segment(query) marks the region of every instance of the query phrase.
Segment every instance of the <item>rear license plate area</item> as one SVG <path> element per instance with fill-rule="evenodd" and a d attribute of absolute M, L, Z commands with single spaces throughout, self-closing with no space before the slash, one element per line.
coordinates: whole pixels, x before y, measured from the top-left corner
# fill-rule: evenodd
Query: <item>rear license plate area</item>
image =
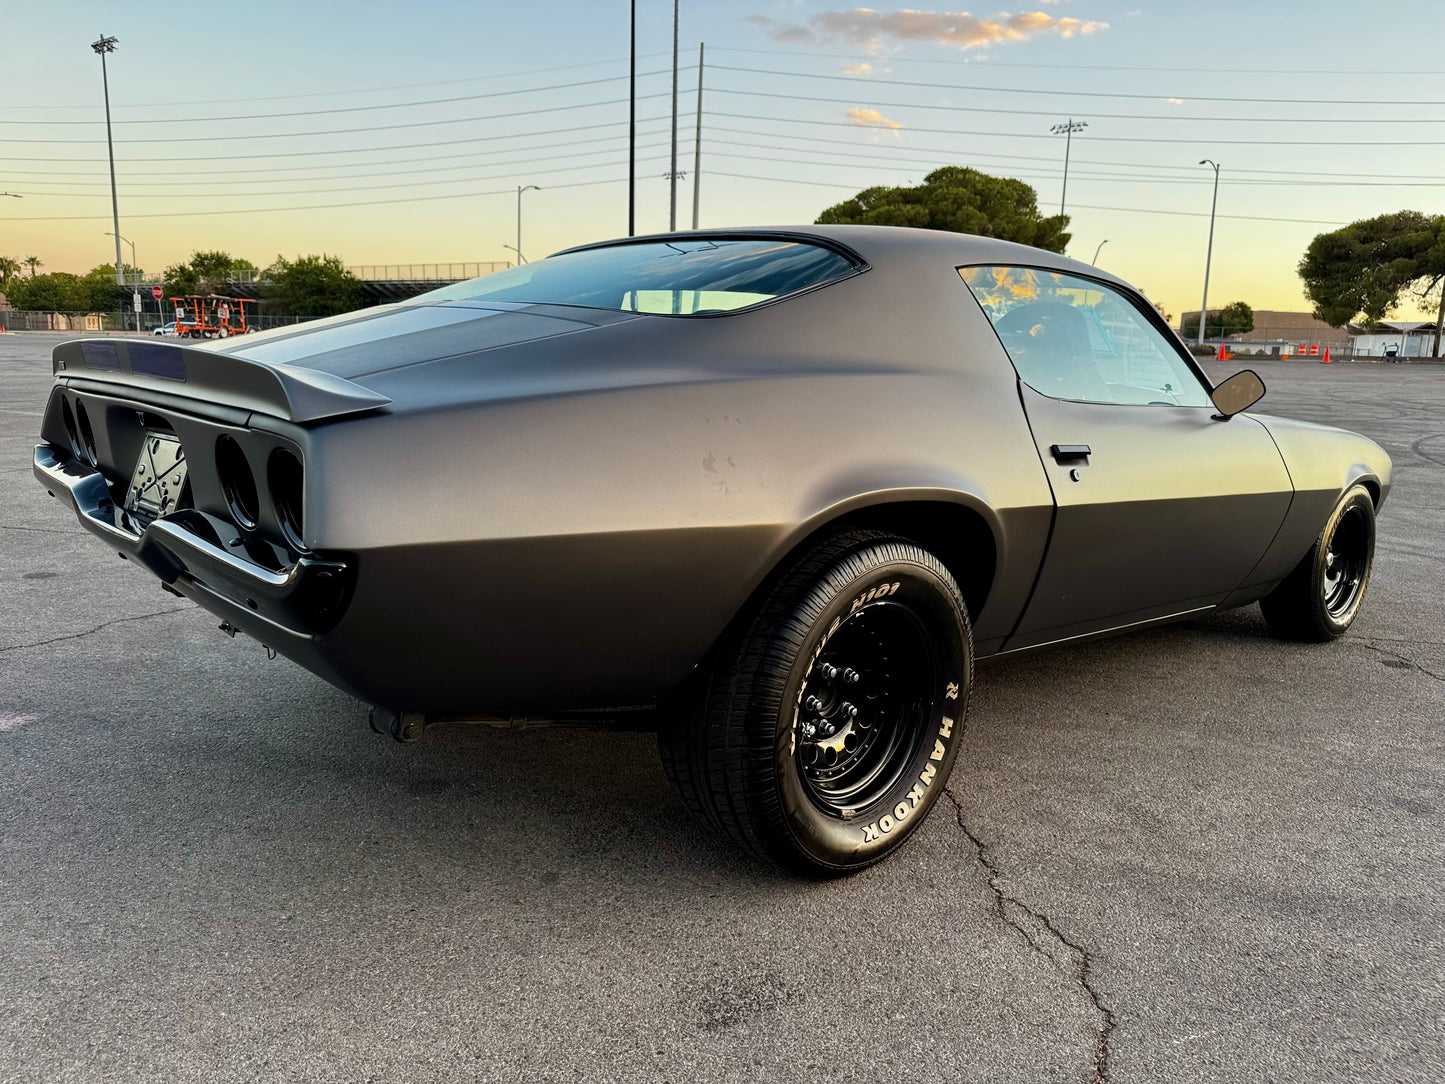
<path fill-rule="evenodd" d="M 187 464 L 179 439 L 172 434 L 150 431 L 145 436 L 125 499 L 125 508 L 129 511 L 148 518 L 155 518 L 169 514 L 179 507 L 187 480 Z"/>

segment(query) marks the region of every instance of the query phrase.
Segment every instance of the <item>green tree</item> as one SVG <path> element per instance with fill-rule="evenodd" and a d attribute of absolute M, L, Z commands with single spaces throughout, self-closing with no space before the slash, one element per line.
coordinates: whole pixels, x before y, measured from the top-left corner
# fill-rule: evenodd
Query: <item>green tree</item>
<path fill-rule="evenodd" d="M 31 255 L 25 257 L 22 262 L 30 268 L 30 274 L 32 278 L 36 275 L 39 267 L 43 265 L 43 261 L 37 256 Z"/>
<path fill-rule="evenodd" d="M 1440 357 L 1442 328 L 1445 324 L 1445 215 L 1428 216 L 1416 211 L 1401 211 L 1361 221 L 1314 238 L 1297 268 L 1317 317 L 1336 326 L 1360 319 L 1373 324 L 1392 312 L 1407 293 L 1423 304 L 1439 291 L 1442 295 L 1433 300 L 1437 311 L 1434 356 Z"/>
<path fill-rule="evenodd" d="M 180 296 L 194 294 L 224 293 L 238 271 L 255 271 L 257 266 L 247 259 L 234 257 L 223 251 L 195 251 L 189 261 L 166 267 L 163 277 L 163 286 L 167 296 Z"/>
<path fill-rule="evenodd" d="M 862 224 L 917 227 L 993 237 L 1062 253 L 1070 240 L 1067 216 L 1043 216 L 1038 209 L 1036 192 L 1030 185 L 1016 179 L 995 177 L 970 168 L 950 166 L 933 171 L 916 187 L 872 187 L 822 212 L 817 224 Z"/>
<path fill-rule="evenodd" d="M 261 294 L 270 311 L 304 317 L 321 317 L 347 312 L 362 307 L 362 283 L 344 267 L 339 256 L 311 255 L 288 261 L 278 254 L 277 259 L 265 272 L 261 281 Z"/>
<path fill-rule="evenodd" d="M 94 312 L 108 312 L 130 307 L 130 290 L 117 285 L 114 264 L 102 264 L 90 270 L 79 280 L 84 302 L 77 307 Z M 127 281 L 138 280 L 143 272 L 138 268 L 122 264 L 123 274 Z"/>
<path fill-rule="evenodd" d="M 90 298 L 88 290 L 80 277 L 65 271 L 16 278 L 7 290 L 7 299 L 16 309 L 35 311 L 94 311 L 89 304 Z"/>
<path fill-rule="evenodd" d="M 1205 338 L 1223 338 L 1231 335 L 1245 334 L 1254 329 L 1254 315 L 1252 307 L 1242 301 L 1235 301 L 1218 310 L 1211 310 L 1206 314 L 1205 331 Z M 1199 321 L 1197 316 L 1187 316 L 1182 320 L 1181 335 L 1186 339 L 1197 337 L 1198 333 Z"/>
<path fill-rule="evenodd" d="M 0 289 L 7 287 L 11 281 L 18 275 L 21 267 L 20 261 L 8 256 L 0 256 Z"/>

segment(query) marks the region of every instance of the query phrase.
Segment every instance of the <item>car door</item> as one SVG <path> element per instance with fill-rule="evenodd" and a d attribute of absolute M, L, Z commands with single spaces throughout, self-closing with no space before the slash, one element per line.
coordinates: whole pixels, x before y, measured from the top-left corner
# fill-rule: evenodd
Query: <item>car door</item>
<path fill-rule="evenodd" d="M 961 273 L 992 323 L 1019 376 L 1022 403 L 1054 495 L 1056 510 L 1048 548 L 1031 599 L 1005 649 L 1025 647 L 1214 606 L 1241 583 L 1266 551 L 1285 515 L 1294 491 L 1281 456 L 1263 425 L 1245 415 L 1219 420 L 1205 381 L 1143 299 L 1103 282 L 1027 267 L 962 268 Z"/>

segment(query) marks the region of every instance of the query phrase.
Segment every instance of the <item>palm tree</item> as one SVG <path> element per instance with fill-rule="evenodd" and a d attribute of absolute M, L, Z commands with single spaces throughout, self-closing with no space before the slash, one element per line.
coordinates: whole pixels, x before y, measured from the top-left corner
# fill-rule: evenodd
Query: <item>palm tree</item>
<path fill-rule="evenodd" d="M 0 286 L 7 285 L 11 278 L 15 277 L 19 272 L 21 265 L 19 261 L 11 257 L 5 256 L 0 256 Z"/>
<path fill-rule="evenodd" d="M 22 262 L 30 268 L 30 272 L 32 279 L 36 274 L 37 268 L 43 265 L 43 261 L 37 256 L 31 255 L 24 258 Z"/>

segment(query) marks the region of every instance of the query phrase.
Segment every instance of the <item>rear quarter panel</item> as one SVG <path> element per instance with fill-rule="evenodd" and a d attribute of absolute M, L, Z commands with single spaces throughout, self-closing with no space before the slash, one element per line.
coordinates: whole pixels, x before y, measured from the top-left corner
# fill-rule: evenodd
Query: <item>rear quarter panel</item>
<path fill-rule="evenodd" d="M 437 711 L 600 707 L 650 703 L 683 680 L 780 557 L 827 519 L 862 505 L 928 496 L 975 506 L 989 522 L 1000 557 L 994 591 L 976 623 L 980 640 L 1003 637 L 1021 609 L 1041 557 L 1053 501 L 1017 398 L 1012 370 L 951 265 L 893 302 L 863 294 L 869 275 L 770 308 L 711 321 L 659 318 L 597 329 L 559 344 L 525 344 L 483 357 L 460 357 L 357 379 L 397 401 L 394 411 L 312 431 L 308 516 L 317 546 L 359 554 L 359 583 L 348 615 L 323 646 L 345 681 L 379 703 Z"/>

